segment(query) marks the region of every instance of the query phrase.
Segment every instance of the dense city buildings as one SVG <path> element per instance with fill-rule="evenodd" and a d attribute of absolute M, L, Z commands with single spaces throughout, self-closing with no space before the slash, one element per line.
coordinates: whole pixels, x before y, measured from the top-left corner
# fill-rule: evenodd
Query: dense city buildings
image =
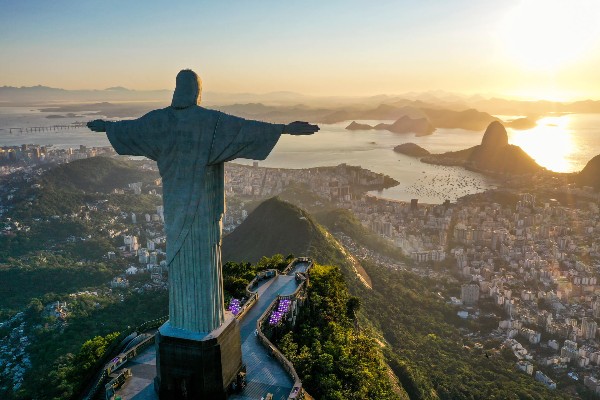
<path fill-rule="evenodd" d="M 510 351 L 518 360 L 514 366 L 550 388 L 560 387 L 562 382 L 578 380 L 594 391 L 600 392 L 600 347 L 597 320 L 600 316 L 600 212 L 598 196 L 588 189 L 578 189 L 539 182 L 538 186 L 552 188 L 534 193 L 517 189 L 495 194 L 468 196 L 456 202 L 433 205 L 377 198 L 374 191 L 393 184 L 387 176 L 349 165 L 291 170 L 229 163 L 225 169 L 226 210 L 223 221 L 224 233 L 230 232 L 243 222 L 258 202 L 276 195 L 291 196 L 296 204 L 311 210 L 339 208 L 349 210 L 370 233 L 405 254 L 405 259 L 400 261 L 359 244 L 344 233 L 332 230 L 334 236 L 358 262 L 368 260 L 392 269 L 401 269 L 454 285 L 455 291 L 445 298 L 465 320 L 485 319 L 491 322 L 487 330 L 469 334 L 471 339 L 499 344 L 498 350 Z M 76 214 L 52 216 L 48 219 L 93 221 L 98 226 L 97 233 L 119 244 L 105 254 L 105 260 L 122 266 L 122 270 L 106 282 L 106 291 L 73 295 L 73 301 L 81 296 L 95 298 L 118 295 L 119 290 L 166 291 L 168 272 L 165 260 L 164 210 L 161 204 L 161 180 L 131 181 L 113 193 L 155 199 L 153 209 L 141 212 L 129 206 L 114 207 L 101 200 L 84 203 Z M 40 189 L 34 181 L 47 166 L 102 154 L 112 156 L 110 148 L 55 149 L 29 145 L 1 148 L 0 165 L 6 184 L 0 187 L 0 216 L 7 213 L 18 187 L 29 186 L 34 194 Z M 12 332 L 0 344 L 0 361 L 18 357 L 21 361 L 10 365 L 12 380 L 17 387 L 28 365 L 27 348 L 30 339 L 20 332 L 25 316 L 18 313 L 2 324 Z M 1 217 L 0 235 L 28 235 L 32 226 L 23 220 Z M 63 324 L 69 321 L 72 304 L 68 301 L 44 304 L 47 313 Z M 156 164 L 138 159 L 139 170 L 157 174 Z M 66 241 L 76 243 L 91 239 L 73 234 Z"/>
<path fill-rule="evenodd" d="M 31 168 L 35 166 L 39 166 L 47 164 L 59 164 L 101 155 L 115 155 L 114 149 L 110 146 L 102 147 L 88 147 L 81 145 L 77 148 L 62 148 L 32 144 L 24 144 L 19 146 L 6 146 L 0 147 L 0 176 Z"/>

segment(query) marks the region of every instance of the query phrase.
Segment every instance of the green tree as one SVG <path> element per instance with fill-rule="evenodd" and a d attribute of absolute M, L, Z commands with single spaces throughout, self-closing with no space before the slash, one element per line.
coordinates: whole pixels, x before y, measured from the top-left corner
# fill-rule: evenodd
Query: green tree
<path fill-rule="evenodd" d="M 317 398 L 330 400 L 345 399 L 394 399 L 399 398 L 392 389 L 384 362 L 382 353 L 376 342 L 365 333 L 355 333 L 352 320 L 360 307 L 360 300 L 349 294 L 339 267 L 316 265 L 311 269 L 308 290 L 308 306 L 302 308 L 295 328 L 281 336 L 276 344 L 287 358 L 292 362 L 303 381 L 303 385 L 311 395 Z"/>

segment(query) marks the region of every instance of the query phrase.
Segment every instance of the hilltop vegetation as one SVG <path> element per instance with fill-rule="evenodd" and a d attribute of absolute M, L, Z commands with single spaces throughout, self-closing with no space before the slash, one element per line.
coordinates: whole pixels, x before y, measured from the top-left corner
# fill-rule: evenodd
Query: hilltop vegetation
<path fill-rule="evenodd" d="M 223 261 L 244 261 L 257 262 L 266 254 L 293 254 L 310 256 L 319 262 L 327 263 L 338 262 L 344 262 L 345 257 L 327 232 L 305 211 L 291 204 L 274 197 L 260 204 L 247 218 L 244 222 L 231 233 L 223 238 Z"/>
<path fill-rule="evenodd" d="M 66 189 L 71 189 L 94 193 L 98 192 L 105 193 L 109 193 L 115 189 L 119 189 L 125 187 L 130 183 L 136 182 L 149 183 L 161 177 L 155 172 L 143 171 L 135 167 L 132 161 L 121 160 L 100 156 L 86 159 L 78 160 L 68 163 L 59 165 L 43 175 L 40 184 L 47 184 Z"/>
<path fill-rule="evenodd" d="M 99 367 L 96 362 L 101 359 L 114 334 L 127 330 L 129 326 L 133 327 L 168 314 L 168 292 L 155 292 L 139 294 L 121 290 L 122 300 L 105 294 L 83 294 L 77 297 L 75 303 L 70 299 L 73 314 L 64 327 L 57 329 L 56 318 L 44 316 L 41 311 L 34 315 L 34 319 L 37 323 L 28 328 L 32 343 L 28 350 L 31 357 L 32 368 L 27 371 L 23 386 L 13 397 L 17 399 L 29 399 L 33 398 L 62 400 L 78 398 Z M 64 301 L 66 298 L 56 297 Z"/>
<path fill-rule="evenodd" d="M 121 210 L 139 212 L 154 212 L 161 203 L 160 197 L 152 195 L 115 194 L 109 192 L 134 181 L 152 182 L 155 174 L 138 169 L 135 164 L 103 157 L 96 157 L 54 167 L 26 186 L 22 185 L 15 194 L 6 217 L 11 217 L 3 225 L 12 229 L 0 236 L 0 281 L 12 283 L 0 287 L 0 310 L 13 312 L 26 305 L 32 297 L 40 297 L 50 292 L 61 294 L 92 287 L 108 281 L 123 269 L 123 265 L 105 262 L 107 251 L 113 251 L 119 244 L 116 238 L 110 238 L 107 226 L 120 228 Z M 94 193 L 85 191 L 95 187 Z"/>
<path fill-rule="evenodd" d="M 280 349 L 293 364 L 303 381 L 303 385 L 310 394 L 316 398 L 324 400 L 343 399 L 389 399 L 408 398 L 402 390 L 395 391 L 389 379 L 381 350 L 376 342 L 365 332 L 355 331 L 354 324 L 355 314 L 360 305 L 357 298 L 350 296 L 339 267 L 315 265 L 310 272 L 310 284 L 308 290 L 308 304 L 300 312 L 296 328 L 283 336 L 277 343 Z"/>
<path fill-rule="evenodd" d="M 383 238 L 364 227 L 355 215 L 351 211 L 344 209 L 333 209 L 335 210 L 326 211 L 315 214 L 316 219 L 331 232 L 341 232 L 348 236 L 358 244 L 394 259 L 401 260 L 406 259 L 401 250 L 391 245 L 389 241 Z"/>
<path fill-rule="evenodd" d="M 223 261 L 236 261 L 243 260 L 254 262 L 259 260 L 266 254 L 272 254 L 275 248 L 277 253 L 288 254 L 305 254 L 310 245 L 311 236 L 315 234 L 313 226 L 309 220 L 308 214 L 288 203 L 283 202 L 277 198 L 272 198 L 260 204 L 247 218 L 242 224 L 231 233 L 223 238 Z"/>
<path fill-rule="evenodd" d="M 473 344 L 460 332 L 460 328 L 473 328 L 456 316 L 455 309 L 448 305 L 436 294 L 436 290 L 442 290 L 446 283 L 420 277 L 409 272 L 389 270 L 369 263 L 364 263 L 365 268 L 371 277 L 374 289 L 366 291 L 361 285 L 350 283 L 352 293 L 360 298 L 363 305 L 363 316 L 376 326 L 390 345 L 385 351 L 387 359 L 411 399 L 442 399 L 446 400 L 467 399 L 538 399 L 567 398 L 560 394 L 549 390 L 529 376 L 515 370 L 513 356 L 491 350 L 499 343 L 486 343 L 483 351 L 474 349 Z"/>
<path fill-rule="evenodd" d="M 0 266 L 0 282 L 11 283 L 0 285 L 0 310 L 9 311 L 17 310 L 25 306 L 34 298 L 41 298 L 50 293 L 69 293 L 74 291 L 105 284 L 118 272 L 114 265 L 92 262 L 83 264 L 79 264 L 67 257 L 45 253 L 33 256 L 26 261 L 16 260 L 11 260 L 10 265 Z M 48 300 L 53 300 L 51 295 Z"/>
<path fill-rule="evenodd" d="M 129 193 L 121 194 L 112 193 L 114 189 L 121 189 L 134 182 L 150 183 L 159 178 L 155 172 L 138 169 L 134 162 L 118 160 L 106 157 L 93 157 L 57 166 L 43 173 L 31 186 L 23 187 L 15 195 L 12 205 L 11 215 L 20 219 L 37 218 L 68 215 L 79 212 L 88 203 L 108 202 L 111 207 L 123 207 L 136 213 L 154 210 L 162 203 L 160 198 L 148 194 L 134 195 Z"/>
<path fill-rule="evenodd" d="M 108 260 L 105 255 L 122 244 L 122 238 L 110 234 L 127 228 L 123 211 L 154 212 L 161 201 L 159 196 L 110 193 L 114 189 L 120 189 L 133 182 L 152 182 L 156 174 L 139 169 L 136 164 L 98 156 L 51 168 L 33 179 L 15 183 L 14 196 L 0 226 L 0 282 L 0 313 L 3 324 L 0 340 L 14 346 L 9 337 L 19 330 L 17 337 L 26 341 L 17 347 L 23 351 L 12 362 L 27 366 L 22 384 L 15 387 L 11 377 L 0 371 L 0 397 L 4 399 L 67 399 L 76 397 L 95 371 L 94 360 L 100 359 L 112 332 L 118 332 L 168 313 L 166 292 L 143 293 L 128 289 L 109 289 L 108 284 L 112 278 L 122 274 L 127 265 L 126 259 Z M 66 314 L 58 318 L 45 307 L 58 301 L 68 303 Z"/>

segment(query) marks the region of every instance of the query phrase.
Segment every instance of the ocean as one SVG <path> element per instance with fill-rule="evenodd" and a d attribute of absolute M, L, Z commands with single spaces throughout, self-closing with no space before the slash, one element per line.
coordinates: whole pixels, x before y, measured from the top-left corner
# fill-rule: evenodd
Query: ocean
<path fill-rule="evenodd" d="M 405 201 L 416 198 L 423 203 L 437 204 L 447 199 L 454 201 L 459 197 L 496 187 L 497 182 L 480 174 L 457 167 L 441 167 L 422 163 L 417 159 L 394 152 L 393 147 L 404 142 L 413 142 L 434 153 L 464 149 L 480 143 L 483 133 L 459 129 L 439 129 L 429 136 L 417 137 L 412 134 L 397 134 L 385 131 L 349 131 L 345 129 L 350 121 L 341 123 L 320 125 L 321 129 L 316 135 L 293 137 L 285 134 L 267 159 L 259 162 L 260 166 L 284 168 L 302 168 L 337 165 L 343 163 L 362 166 L 373 171 L 386 174 L 400 182 L 398 186 L 371 194 L 376 196 Z M 558 172 L 572 172 L 581 170 L 592 157 L 600 153 L 600 114 L 568 114 L 542 118 L 534 128 L 520 131 L 508 129 L 509 142 L 520 146 L 542 166 Z M 0 146 L 28 143 L 66 147 L 77 147 L 81 144 L 88 146 L 105 146 L 109 144 L 104 134 L 91 132 L 85 128 L 71 128 L 64 130 L 36 132 L 24 134 L 9 133 L 9 128 L 60 125 L 93 119 L 85 113 L 65 118 L 47 118 L 51 113 L 43 113 L 31 107 L 0 107 Z M 252 160 L 236 160 L 240 163 L 251 164 Z M 372 125 L 383 121 L 363 121 Z"/>

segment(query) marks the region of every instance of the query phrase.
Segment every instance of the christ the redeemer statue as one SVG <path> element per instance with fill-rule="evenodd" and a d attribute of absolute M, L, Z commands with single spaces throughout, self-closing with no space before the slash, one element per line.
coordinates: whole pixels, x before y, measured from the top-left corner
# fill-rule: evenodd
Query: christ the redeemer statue
<path fill-rule="evenodd" d="M 177 75 L 176 86 L 171 106 L 150 112 L 138 119 L 115 122 L 96 120 L 87 124 L 91 130 L 106 133 L 110 142 L 119 155 L 143 156 L 156 161 L 163 183 L 163 194 L 169 277 L 169 322 L 172 329 L 200 334 L 212 332 L 224 322 L 224 308 L 221 251 L 222 218 L 224 211 L 224 163 L 237 158 L 261 160 L 266 158 L 283 133 L 295 135 L 309 135 L 319 130 L 317 126 L 302 122 L 295 122 L 285 125 L 248 120 L 200 107 L 201 82 L 197 74 L 190 70 L 183 70 Z"/>

